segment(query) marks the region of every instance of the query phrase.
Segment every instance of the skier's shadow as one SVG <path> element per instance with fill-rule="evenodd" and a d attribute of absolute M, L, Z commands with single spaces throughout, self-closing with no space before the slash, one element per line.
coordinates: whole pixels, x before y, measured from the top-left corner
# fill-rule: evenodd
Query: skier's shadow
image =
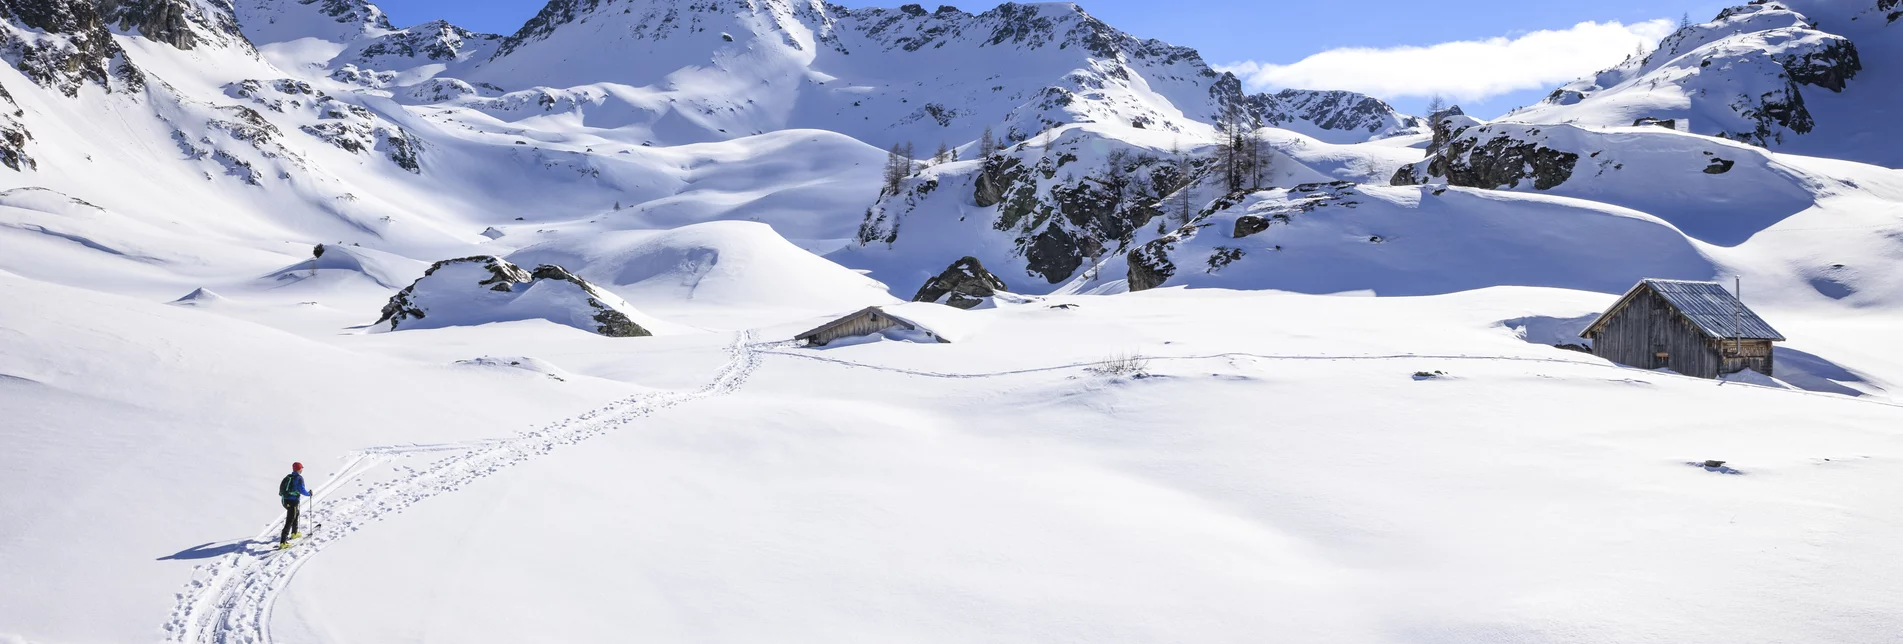
<path fill-rule="evenodd" d="M 225 542 L 212 542 L 192 547 L 171 555 L 160 557 L 157 561 L 180 560 L 191 560 L 208 559 L 246 550 L 253 540 L 244 539 Z"/>

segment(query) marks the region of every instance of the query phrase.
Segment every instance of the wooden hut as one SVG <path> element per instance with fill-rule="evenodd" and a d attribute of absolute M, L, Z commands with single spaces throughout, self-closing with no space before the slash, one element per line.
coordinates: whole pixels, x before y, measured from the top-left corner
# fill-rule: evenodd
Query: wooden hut
<path fill-rule="evenodd" d="M 863 336 L 895 329 L 920 332 L 941 343 L 949 343 L 945 338 L 917 323 L 895 315 L 875 305 L 856 312 L 796 336 L 795 340 L 810 346 L 824 346 L 843 338 Z"/>
<path fill-rule="evenodd" d="M 1681 374 L 1711 379 L 1748 369 L 1773 376 L 1773 343 L 1786 339 L 1721 285 L 1713 282 L 1647 279 L 1638 283 L 1580 334 L 1591 340 L 1593 354 L 1621 364 L 1648 369 L 1667 368 Z"/>

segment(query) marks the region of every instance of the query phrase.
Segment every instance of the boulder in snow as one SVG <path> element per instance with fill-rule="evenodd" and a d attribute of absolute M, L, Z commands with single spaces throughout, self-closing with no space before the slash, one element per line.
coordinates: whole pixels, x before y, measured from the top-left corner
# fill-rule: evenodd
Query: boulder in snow
<path fill-rule="evenodd" d="M 982 304 L 985 299 L 992 297 L 998 292 L 1009 290 L 1004 282 L 986 269 L 977 258 L 966 256 L 955 262 L 939 275 L 927 280 L 915 297 L 914 302 L 935 302 L 962 309 L 970 309 Z"/>
<path fill-rule="evenodd" d="M 388 323 L 390 330 L 486 324 L 492 322 L 543 319 L 611 337 L 636 337 L 653 335 L 639 320 L 646 321 L 628 302 L 571 274 L 560 266 L 542 265 L 529 272 L 496 256 L 477 256 L 441 261 L 432 266 L 423 277 L 390 299 L 377 324 Z"/>

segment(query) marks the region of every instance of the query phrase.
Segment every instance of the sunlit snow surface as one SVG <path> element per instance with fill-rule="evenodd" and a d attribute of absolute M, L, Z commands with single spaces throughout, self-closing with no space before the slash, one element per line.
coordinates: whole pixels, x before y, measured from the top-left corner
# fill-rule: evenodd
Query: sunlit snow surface
<path fill-rule="evenodd" d="M 1156 289 L 1130 293 L 1128 255 L 1110 251 L 1056 281 L 1032 272 L 1020 234 L 976 202 L 978 133 L 1019 134 L 1000 155 L 1055 167 L 1031 183 L 1040 196 L 1087 182 L 1114 157 L 1211 153 L 1216 82 L 1187 51 L 1101 31 L 1069 5 L 1025 5 L 976 15 L 783 3 L 602 2 L 601 13 L 516 45 L 434 24 L 398 30 L 363 3 L 237 0 L 235 16 L 256 47 L 213 37 L 186 51 L 127 32 L 113 36 L 149 79 L 137 92 L 85 84 L 71 98 L 0 65 L 34 164 L 0 178 L 0 642 L 1268 642 L 1891 642 L 1903 628 L 1903 406 L 1903 179 L 1889 147 L 1902 26 L 1860 3 L 1797 7 L 1825 30 L 1857 41 L 1865 70 L 1841 93 L 1805 90 L 1820 128 L 1769 149 L 1630 123 L 1746 67 L 1660 80 L 1697 60 L 1611 70 L 1597 99 L 1532 108 L 1478 129 L 1581 155 L 1573 176 L 1555 186 L 1388 185 L 1431 141 L 1403 115 L 1375 114 L 1375 130 L 1328 130 L 1309 120 L 1265 129 L 1266 188 L 1226 199 L 1212 178 L 1193 185 L 1195 221 L 1150 220 L 1130 243 L 1167 245 L 1178 269 Z M 1615 365 L 1579 351 L 1578 332 L 1639 277 L 1742 280 L 1745 301 L 1785 334 L 1773 373 L 1709 381 Z M 478 306 L 477 273 L 445 290 L 436 319 L 394 332 L 374 325 L 388 300 L 442 260 L 481 256 L 565 267 L 656 336 L 602 338 L 573 286 L 506 311 Z M 926 279 L 973 255 L 1012 288 L 971 311 L 908 302 Z M 317 493 L 300 546 L 278 553 L 276 482 L 298 460 Z M 872 305 L 919 326 L 808 349 L 793 336 Z M 915 168 L 896 194 L 880 192 L 886 147 L 908 139 L 927 157 L 942 139 L 965 159 Z M 1782 46 L 1736 20 L 1701 29 L 1687 51 Z M 682 16 L 666 38 L 623 38 L 672 7 Z M 445 57 L 400 54 L 448 33 Z M 899 234 L 870 240 L 863 225 L 883 213 Z M 218 16 L 220 3 L 192 0 L 190 16 Z M 1237 237 L 1249 217 L 1272 223 Z"/>

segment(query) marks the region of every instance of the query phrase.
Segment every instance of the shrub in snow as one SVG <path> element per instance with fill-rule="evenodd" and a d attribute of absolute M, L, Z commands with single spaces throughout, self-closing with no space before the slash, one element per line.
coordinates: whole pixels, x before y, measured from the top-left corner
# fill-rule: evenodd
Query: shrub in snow
<path fill-rule="evenodd" d="M 469 325 L 518 320 L 544 319 L 611 337 L 639 337 L 653 334 L 633 319 L 641 315 L 622 299 L 592 285 L 558 266 L 542 265 L 530 272 L 495 256 L 476 256 L 442 261 L 432 266 L 423 277 L 390 299 L 378 323 L 389 322 L 389 330 Z"/>
<path fill-rule="evenodd" d="M 1105 360 L 1086 367 L 1086 371 L 1093 374 L 1107 376 L 1141 376 L 1146 374 L 1150 363 L 1149 359 L 1139 354 L 1118 354 Z"/>

